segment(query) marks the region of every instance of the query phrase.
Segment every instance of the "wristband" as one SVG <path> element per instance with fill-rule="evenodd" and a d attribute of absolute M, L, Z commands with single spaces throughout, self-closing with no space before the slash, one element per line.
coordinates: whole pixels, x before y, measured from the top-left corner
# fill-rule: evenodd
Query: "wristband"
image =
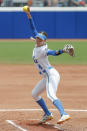
<path fill-rule="evenodd" d="M 59 54 L 62 54 L 63 52 L 62 48 L 60 51 L 59 49 Z"/>

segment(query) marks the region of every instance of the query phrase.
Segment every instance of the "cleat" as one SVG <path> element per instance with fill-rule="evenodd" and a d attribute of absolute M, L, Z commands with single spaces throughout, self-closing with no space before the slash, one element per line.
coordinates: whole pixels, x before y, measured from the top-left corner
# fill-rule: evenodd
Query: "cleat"
<path fill-rule="evenodd" d="M 57 124 L 61 124 L 66 121 L 72 118 L 68 115 L 62 115 L 62 117 L 60 119 L 57 123 Z"/>
<path fill-rule="evenodd" d="M 41 119 L 39 123 L 41 124 L 53 119 L 53 117 L 52 113 L 49 115 L 47 115 L 45 114 L 42 119 Z"/>

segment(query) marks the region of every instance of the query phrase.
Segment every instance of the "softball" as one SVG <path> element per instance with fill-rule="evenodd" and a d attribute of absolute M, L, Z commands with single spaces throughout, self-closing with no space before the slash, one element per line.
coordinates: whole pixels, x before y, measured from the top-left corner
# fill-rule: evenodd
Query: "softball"
<path fill-rule="evenodd" d="M 24 6 L 23 9 L 24 12 L 28 12 L 29 10 L 28 6 Z"/>

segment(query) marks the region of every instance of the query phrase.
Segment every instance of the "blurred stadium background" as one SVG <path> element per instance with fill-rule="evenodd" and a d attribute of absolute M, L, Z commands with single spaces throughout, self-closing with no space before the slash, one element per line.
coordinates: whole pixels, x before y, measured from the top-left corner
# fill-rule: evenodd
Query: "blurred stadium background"
<path fill-rule="evenodd" d="M 86 6 L 87 2 L 87 0 L 31 0 L 33 1 L 32 6 L 42 7 L 46 6 L 49 7 L 47 6 L 52 7 L 50 6 L 57 7 L 57 6 L 60 7 L 75 6 L 77 7 L 78 6 Z M 3 6 L 18 6 L 16 7 L 21 6 L 22 6 L 26 4 L 30 4 L 29 3 L 30 0 L 0 0 L 0 5 Z"/>

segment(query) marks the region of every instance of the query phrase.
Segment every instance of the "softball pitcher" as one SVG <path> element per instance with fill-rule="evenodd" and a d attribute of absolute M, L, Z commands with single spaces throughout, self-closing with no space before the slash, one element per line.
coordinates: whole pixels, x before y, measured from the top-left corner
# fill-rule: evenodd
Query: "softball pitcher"
<path fill-rule="evenodd" d="M 44 101 L 43 98 L 41 98 L 40 94 L 45 90 L 46 90 L 47 96 L 52 102 L 55 107 L 57 108 L 60 113 L 60 118 L 57 123 L 58 124 L 60 124 L 64 122 L 65 121 L 70 119 L 70 116 L 65 112 L 63 107 L 60 101 L 57 97 L 56 94 L 59 82 L 60 82 L 60 76 L 59 74 L 53 66 L 49 63 L 48 58 L 49 55 L 56 56 L 57 56 L 63 53 L 67 53 L 73 56 L 73 49 L 72 45 L 69 45 L 65 46 L 63 50 L 56 50 L 58 51 L 48 49 L 48 47 L 46 43 L 47 35 L 45 32 L 40 32 L 38 33 L 36 29 L 32 18 L 30 12 L 30 8 L 28 6 L 24 6 L 23 9 L 26 13 L 29 20 L 30 25 L 33 36 L 35 39 L 36 44 L 34 49 L 33 50 L 33 57 L 34 63 L 38 71 L 42 76 L 42 80 L 36 85 L 32 92 L 32 96 L 39 105 L 43 110 L 44 111 L 44 115 L 42 119 L 41 118 L 40 123 L 44 123 L 54 118 L 53 117 L 52 113 L 49 110 Z"/>

